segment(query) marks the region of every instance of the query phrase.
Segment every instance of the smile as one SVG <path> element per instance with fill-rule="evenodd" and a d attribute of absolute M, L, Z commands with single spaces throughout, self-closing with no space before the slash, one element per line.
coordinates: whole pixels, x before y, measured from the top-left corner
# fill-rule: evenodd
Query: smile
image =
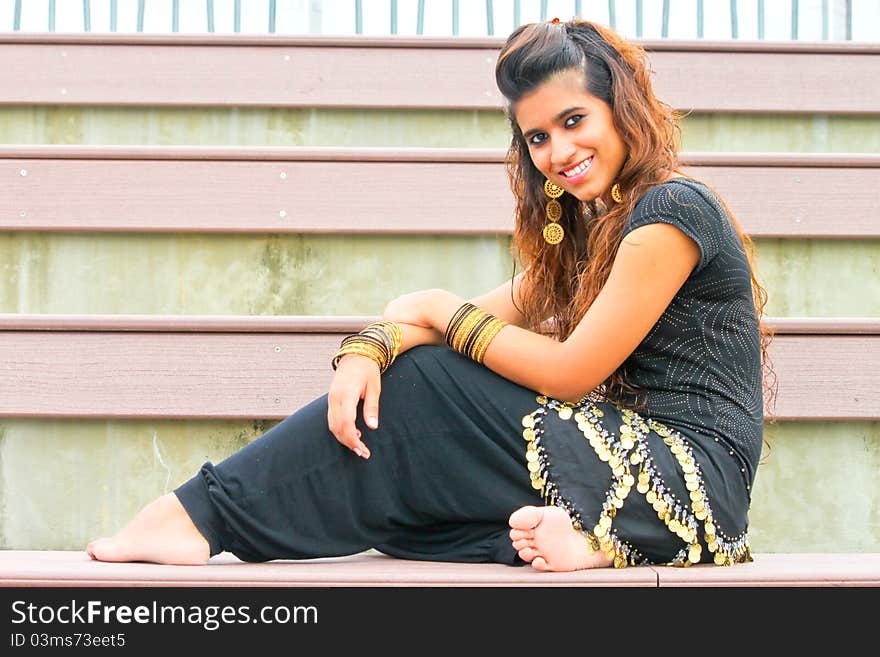
<path fill-rule="evenodd" d="M 560 172 L 562 176 L 569 179 L 580 178 L 590 169 L 593 158 L 592 156 L 575 166 Z"/>

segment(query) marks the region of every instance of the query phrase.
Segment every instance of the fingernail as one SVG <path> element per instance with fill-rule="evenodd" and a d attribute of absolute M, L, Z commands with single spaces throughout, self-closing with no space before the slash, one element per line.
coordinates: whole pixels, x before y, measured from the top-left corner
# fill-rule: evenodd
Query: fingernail
<path fill-rule="evenodd" d="M 377 424 L 377 419 L 373 417 L 369 417 L 367 421 L 368 426 L 372 428 L 376 428 L 378 423 Z"/>

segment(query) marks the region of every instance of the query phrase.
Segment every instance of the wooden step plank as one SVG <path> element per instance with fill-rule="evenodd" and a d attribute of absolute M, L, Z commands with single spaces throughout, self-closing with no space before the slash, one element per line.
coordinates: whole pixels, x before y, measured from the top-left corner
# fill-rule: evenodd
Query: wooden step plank
<path fill-rule="evenodd" d="M 104 35 L 82 38 L 5 34 L 0 41 L 0 103 L 44 105 L 319 107 L 500 109 L 502 101 L 494 81 L 494 66 L 504 38 L 433 38 L 389 37 L 378 39 L 327 37 L 288 38 L 178 37 L 167 39 L 128 35 Z M 655 87 L 659 97 L 678 109 L 713 112 L 822 113 L 860 114 L 880 112 L 880 87 L 863 82 L 880 78 L 880 49 L 873 44 L 800 44 L 783 46 L 779 44 L 643 41 L 655 74 Z"/>
<path fill-rule="evenodd" d="M 657 587 L 657 576 L 650 568 L 600 569 L 566 573 L 541 573 L 529 567 L 518 568 L 499 564 L 471 564 L 419 561 L 398 559 L 371 551 L 347 557 L 293 561 L 278 560 L 266 563 L 244 563 L 228 553 L 217 554 L 206 566 L 170 566 L 142 563 L 98 563 L 81 551 L 12 551 L 0 551 L 0 587 L 159 586 L 190 587 L 354 587 L 413 586 L 426 587 L 471 586 L 475 587 L 510 586 L 596 586 Z"/>
<path fill-rule="evenodd" d="M 346 333 L 253 333 L 6 331 L 0 344 L 0 417 L 211 418 L 283 418 L 328 391 L 333 373 L 328 363 Z M 874 385 L 880 366 L 880 335 L 799 335 L 778 335 L 769 349 L 779 386 L 774 415 L 781 420 L 876 420 L 880 415 L 880 388 Z"/>
<path fill-rule="evenodd" d="M 347 333 L 358 332 L 368 324 L 380 320 L 379 316 L 245 315 L 162 315 L 132 314 L 58 314 L 0 313 L 0 331 L 88 331 L 111 332 L 192 332 L 311 333 Z M 855 334 L 880 335 L 880 317 L 767 317 L 761 322 L 778 334 L 846 335 Z"/>
<path fill-rule="evenodd" d="M 500 150 L 432 149 L 258 149 L 164 148 L 0 147 L 0 165 L 6 173 L 5 193 L 0 201 L 0 230 L 59 231 L 254 233 L 438 234 L 511 234 L 514 227 L 514 202 Z M 718 189 L 745 231 L 754 237 L 839 238 L 880 237 L 880 157 L 855 154 L 833 156 L 811 155 L 783 158 L 775 154 L 683 154 L 684 172 Z M 827 190 L 836 189 L 835 222 L 827 221 Z M 349 193 L 337 191 L 341 179 Z M 480 179 L 480 185 L 463 183 Z"/>
<path fill-rule="evenodd" d="M 401 560 L 371 551 L 347 557 L 293 561 L 280 560 L 264 563 L 244 563 L 226 552 L 216 556 L 205 566 L 167 566 L 143 563 L 105 563 L 93 561 L 83 551 L 0 551 L 0 586 L 7 587 L 301 587 L 494 587 L 540 586 L 545 587 L 636 587 L 772 587 L 787 586 L 822 587 L 880 587 L 880 553 L 755 554 L 753 563 L 722 567 L 706 564 L 683 568 L 656 566 L 588 570 L 569 573 L 540 573 L 528 567 L 518 568 L 496 564 L 470 564 Z"/>
<path fill-rule="evenodd" d="M 730 567 L 717 567 L 710 564 L 702 564 L 688 568 L 652 567 L 657 572 L 660 587 L 763 587 L 796 586 L 811 587 L 868 586 L 875 587 L 880 586 L 880 553 L 798 553 L 794 554 L 768 554 L 756 555 L 752 563 L 740 564 Z"/>

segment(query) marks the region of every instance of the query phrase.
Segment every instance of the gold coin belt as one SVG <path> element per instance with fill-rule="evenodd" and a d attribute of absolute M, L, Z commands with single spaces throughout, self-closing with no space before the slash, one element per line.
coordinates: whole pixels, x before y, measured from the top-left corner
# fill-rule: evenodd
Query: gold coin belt
<path fill-rule="evenodd" d="M 536 398 L 541 407 L 522 418 L 523 436 L 528 443 L 526 457 L 533 488 L 539 489 L 547 504 L 563 507 L 568 513 L 575 529 L 584 533 L 591 551 L 603 550 L 617 568 L 650 563 L 634 547 L 616 535 L 613 520 L 634 486 L 646 499 L 669 530 L 686 544 L 667 565 L 689 566 L 702 560 L 702 547 L 698 537 L 702 522 L 703 538 L 717 566 L 751 561 L 748 537 L 745 531 L 737 537 L 729 537 L 719 530 L 714 519 L 699 466 L 687 441 L 680 433 L 654 420 L 646 420 L 631 410 L 618 408 L 623 420 L 617 436 L 607 430 L 601 420 L 605 413 L 594 404 L 581 402 L 577 406 L 541 395 Z M 583 528 L 584 523 L 574 506 L 560 493 L 556 484 L 552 481 L 548 454 L 541 442 L 541 420 L 551 409 L 565 421 L 573 417 L 599 459 L 608 464 L 613 477 L 599 516 L 591 530 Z M 664 484 L 653 462 L 646 437 L 650 429 L 659 435 L 675 457 L 682 471 L 690 499 L 682 503 Z"/>

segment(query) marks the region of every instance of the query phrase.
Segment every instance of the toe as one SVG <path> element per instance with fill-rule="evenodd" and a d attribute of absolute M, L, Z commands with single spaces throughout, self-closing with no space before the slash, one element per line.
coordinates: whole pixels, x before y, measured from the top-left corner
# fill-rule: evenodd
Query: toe
<path fill-rule="evenodd" d="M 543 507 L 531 506 L 525 506 L 513 512 L 509 518 L 509 524 L 511 528 L 525 531 L 534 529 L 539 523 L 541 519 L 543 511 Z"/>
<path fill-rule="evenodd" d="M 537 556 L 539 559 L 537 551 L 531 547 L 527 546 L 518 550 L 518 554 L 524 561 L 528 562 L 532 562 Z"/>
<path fill-rule="evenodd" d="M 535 547 L 533 542 L 529 539 L 524 539 L 512 542 L 514 549 L 518 551 L 526 547 L 533 548 Z"/>
<path fill-rule="evenodd" d="M 526 539 L 534 539 L 534 530 L 530 530 L 510 529 L 509 535 L 512 541 L 516 541 Z"/>
<path fill-rule="evenodd" d="M 536 556 L 531 562 L 533 568 L 540 571 L 549 571 L 551 570 L 543 557 Z"/>

